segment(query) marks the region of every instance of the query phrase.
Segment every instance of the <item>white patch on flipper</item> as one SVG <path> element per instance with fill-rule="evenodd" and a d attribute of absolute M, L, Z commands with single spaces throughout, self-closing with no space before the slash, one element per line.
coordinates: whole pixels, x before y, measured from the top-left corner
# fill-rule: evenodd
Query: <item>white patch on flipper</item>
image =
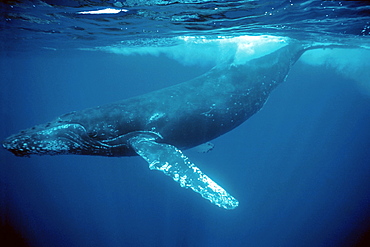
<path fill-rule="evenodd" d="M 168 144 L 155 142 L 155 137 L 140 134 L 130 139 L 129 142 L 131 146 L 135 151 L 135 152 L 148 162 L 150 170 L 156 170 L 161 171 L 166 175 L 171 177 L 174 181 L 178 182 L 181 187 L 185 188 L 189 188 L 195 192 L 199 193 L 202 197 L 208 200 L 212 203 L 224 209 L 235 209 L 239 203 L 237 200 L 205 174 L 181 152 L 182 151 L 173 146 Z"/>

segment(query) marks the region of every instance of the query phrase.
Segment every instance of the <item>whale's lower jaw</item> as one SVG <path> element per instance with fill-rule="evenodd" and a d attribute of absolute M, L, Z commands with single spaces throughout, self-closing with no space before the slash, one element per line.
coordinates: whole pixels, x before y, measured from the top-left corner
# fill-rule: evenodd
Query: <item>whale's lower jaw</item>
<path fill-rule="evenodd" d="M 94 144 L 87 135 L 85 129 L 82 125 L 74 123 L 56 123 L 54 124 L 48 124 L 44 126 L 36 126 L 30 129 L 22 131 L 18 134 L 8 137 L 2 144 L 4 148 L 10 151 L 17 156 L 29 156 L 33 154 L 40 155 L 78 154 L 83 150 Z"/>
<path fill-rule="evenodd" d="M 9 137 L 2 143 L 3 147 L 19 157 L 28 157 L 31 155 L 57 155 L 66 154 L 89 155 L 106 156 L 111 157 L 132 156 L 136 156 L 137 154 L 128 142 L 134 136 L 139 135 L 156 139 L 162 139 L 163 137 L 158 133 L 151 131 L 135 131 L 120 135 L 114 138 L 110 138 L 103 140 L 99 140 L 89 135 L 86 129 L 82 124 L 76 123 L 66 123 L 57 121 L 55 122 L 36 126 Z"/>

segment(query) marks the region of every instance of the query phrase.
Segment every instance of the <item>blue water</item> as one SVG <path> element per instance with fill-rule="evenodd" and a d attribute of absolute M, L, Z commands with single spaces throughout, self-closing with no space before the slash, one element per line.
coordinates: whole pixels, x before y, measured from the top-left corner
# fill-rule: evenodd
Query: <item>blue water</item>
<path fill-rule="evenodd" d="M 308 246 L 365 246 L 370 243 L 366 235 L 370 228 L 370 93 L 369 11 L 366 4 L 349 1 L 222 1 L 218 2 L 188 1 L 134 1 L 118 2 L 44 1 L 1 4 L 0 55 L 0 139 L 37 124 L 44 123 L 64 113 L 96 106 L 134 96 L 189 80 L 208 71 L 218 61 L 235 52 L 235 46 L 220 46 L 218 40 L 246 35 L 273 35 L 294 38 L 307 42 L 352 45 L 351 49 L 318 50 L 310 57 L 303 57 L 293 67 L 286 81 L 273 92 L 263 109 L 236 129 L 214 140 L 215 148 L 206 154 L 189 150 L 184 153 L 205 172 L 239 200 L 239 207 L 231 211 L 218 208 L 191 191 L 183 189 L 163 174 L 149 170 L 146 162 L 139 157 L 119 158 L 80 156 L 35 156 L 20 159 L 4 149 L 0 150 L 0 188 L 1 246 Z M 75 13 L 104 7 L 123 8 L 129 10 L 118 14 L 84 16 Z M 182 37 L 198 37 L 186 42 Z"/>

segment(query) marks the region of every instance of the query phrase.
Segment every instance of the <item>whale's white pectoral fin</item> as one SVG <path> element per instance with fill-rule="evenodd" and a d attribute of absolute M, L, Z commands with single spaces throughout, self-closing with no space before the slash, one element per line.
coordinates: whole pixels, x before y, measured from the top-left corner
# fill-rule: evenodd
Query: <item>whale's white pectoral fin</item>
<path fill-rule="evenodd" d="M 197 167 L 178 149 L 171 145 L 155 142 L 154 139 L 144 135 L 139 135 L 130 139 L 130 143 L 134 150 L 149 163 L 149 168 L 152 170 L 158 170 L 173 178 L 175 181 L 179 183 L 181 187 L 190 188 L 212 203 L 220 207 L 227 209 L 233 209 L 237 207 L 239 203 L 237 200 L 218 185 L 206 175 Z"/>

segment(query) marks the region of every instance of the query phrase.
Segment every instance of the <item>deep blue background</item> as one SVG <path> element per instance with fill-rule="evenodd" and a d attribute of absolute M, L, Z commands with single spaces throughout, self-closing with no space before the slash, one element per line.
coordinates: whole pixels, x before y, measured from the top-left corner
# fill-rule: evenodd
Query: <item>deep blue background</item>
<path fill-rule="evenodd" d="M 185 190 L 159 172 L 150 171 L 145 161 L 138 157 L 120 158 L 69 156 L 18 158 L 4 149 L 0 149 L 1 195 L 0 199 L 1 221 L 9 237 L 24 238 L 18 241 L 35 246 L 352 246 L 360 241 L 369 226 L 370 214 L 370 97 L 359 90 L 354 82 L 339 76 L 329 69 L 321 67 L 313 67 L 297 62 L 286 81 L 275 90 L 263 109 L 240 127 L 213 141 L 215 149 L 203 155 L 190 150 L 185 153 L 207 174 L 225 188 L 240 201 L 240 206 L 232 211 L 220 209 L 189 190 Z M 97 52 L 67 52 L 47 51 L 40 54 L 2 55 L 0 68 L 1 80 L 0 101 L 1 105 L 0 140 L 22 129 L 46 122 L 64 113 L 104 104 L 185 81 L 203 73 L 210 68 L 185 67 L 164 57 L 138 56 L 122 56 Z"/>

